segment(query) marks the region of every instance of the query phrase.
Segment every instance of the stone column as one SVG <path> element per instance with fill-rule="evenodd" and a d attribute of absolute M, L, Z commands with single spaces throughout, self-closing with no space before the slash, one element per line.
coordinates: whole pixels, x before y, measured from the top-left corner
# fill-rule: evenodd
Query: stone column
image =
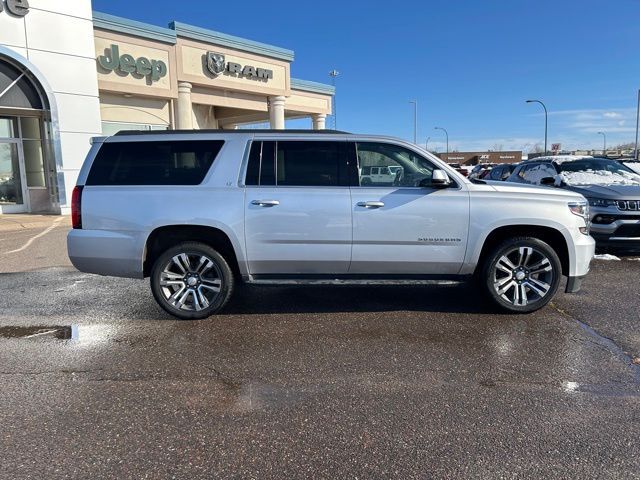
<path fill-rule="evenodd" d="M 323 130 L 327 127 L 325 127 L 326 118 L 326 114 L 313 114 L 312 117 L 313 129 L 316 130 Z"/>
<path fill-rule="evenodd" d="M 180 82 L 178 85 L 177 117 L 177 129 L 193 129 L 193 107 L 191 97 L 192 84 L 186 82 Z"/>
<path fill-rule="evenodd" d="M 270 124 L 270 129 L 285 129 L 285 116 L 284 114 L 285 98 L 286 97 L 282 96 L 269 97 L 270 102 L 269 106 Z"/>

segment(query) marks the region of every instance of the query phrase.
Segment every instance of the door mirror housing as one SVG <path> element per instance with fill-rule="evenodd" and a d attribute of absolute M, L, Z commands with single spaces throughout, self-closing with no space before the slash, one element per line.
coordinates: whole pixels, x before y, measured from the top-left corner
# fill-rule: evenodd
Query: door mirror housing
<path fill-rule="evenodd" d="M 549 186 L 555 186 L 556 181 L 554 177 L 545 177 L 540 180 L 540 185 Z"/>
<path fill-rule="evenodd" d="M 451 186 L 451 179 L 445 171 L 440 169 L 433 170 L 433 173 L 431 179 L 426 178 L 420 181 L 420 187 L 427 188 L 445 188 Z"/>

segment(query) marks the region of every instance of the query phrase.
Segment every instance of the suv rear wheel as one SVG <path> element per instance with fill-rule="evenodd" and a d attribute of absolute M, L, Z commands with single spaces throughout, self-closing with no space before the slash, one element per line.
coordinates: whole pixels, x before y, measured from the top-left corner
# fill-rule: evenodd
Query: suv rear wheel
<path fill-rule="evenodd" d="M 536 238 L 528 237 L 519 237 L 507 240 L 494 249 L 485 261 L 482 273 L 483 285 L 493 302 L 503 309 L 511 312 L 526 313 L 535 311 L 543 307 L 553 298 L 557 291 L 562 273 L 560 261 L 555 251 L 546 243 Z"/>
<path fill-rule="evenodd" d="M 182 319 L 202 319 L 218 312 L 225 306 L 232 294 L 234 281 L 232 271 L 223 256 L 206 244 L 191 242 L 185 242 L 166 250 L 154 263 L 151 274 L 151 287 L 153 295 L 162 308 L 172 315 Z"/>

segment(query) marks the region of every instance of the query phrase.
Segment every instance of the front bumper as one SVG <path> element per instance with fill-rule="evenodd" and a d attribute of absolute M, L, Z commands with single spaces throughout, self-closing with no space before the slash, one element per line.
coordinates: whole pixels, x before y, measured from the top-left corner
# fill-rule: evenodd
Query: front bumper
<path fill-rule="evenodd" d="M 598 247 L 606 247 L 629 248 L 636 249 L 640 248 L 640 211 L 621 211 L 614 207 L 604 208 L 592 207 L 591 212 L 591 235 L 596 241 Z M 601 223 L 604 221 L 609 223 Z"/>

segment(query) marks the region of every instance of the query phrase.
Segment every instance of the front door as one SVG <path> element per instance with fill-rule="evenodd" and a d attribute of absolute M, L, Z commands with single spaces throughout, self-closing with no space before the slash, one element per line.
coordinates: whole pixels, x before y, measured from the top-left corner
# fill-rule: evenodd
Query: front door
<path fill-rule="evenodd" d="M 28 192 L 26 186 L 26 177 L 23 166 L 24 165 L 21 142 L 17 140 L 10 140 L 0 139 L 0 213 L 20 213 L 28 211 Z"/>
<path fill-rule="evenodd" d="M 346 142 L 305 140 L 275 141 L 266 140 L 252 142 L 245 182 L 245 239 L 250 275 L 267 277 L 271 275 L 310 275 L 347 274 L 350 260 L 352 227 L 351 218 L 351 200 L 349 187 Z"/>
<path fill-rule="evenodd" d="M 386 181 L 352 188 L 353 238 L 352 260 L 349 274 L 405 275 L 457 274 L 462 266 L 466 250 L 469 219 L 469 195 L 462 185 L 444 189 L 426 188 L 418 186 L 424 180 L 429 181 L 435 167 L 429 160 L 402 146 L 388 143 L 364 142 L 356 144 L 359 167 L 358 172 L 374 166 L 397 172 L 391 185 Z"/>

